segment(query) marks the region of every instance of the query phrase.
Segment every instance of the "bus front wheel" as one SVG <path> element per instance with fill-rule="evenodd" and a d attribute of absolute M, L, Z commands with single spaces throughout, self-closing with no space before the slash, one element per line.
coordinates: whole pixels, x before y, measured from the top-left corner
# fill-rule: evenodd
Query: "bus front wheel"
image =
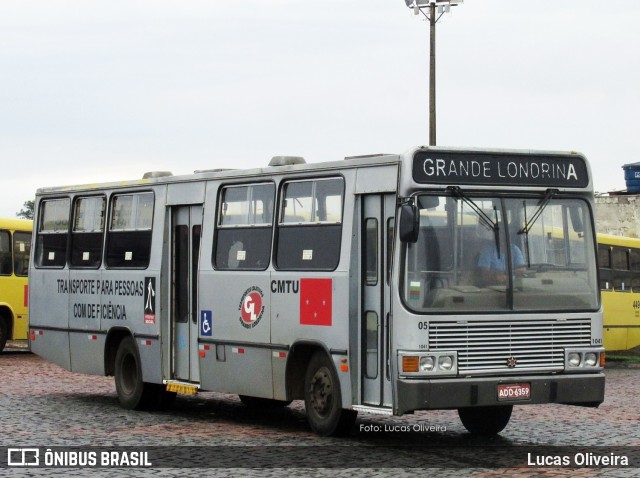
<path fill-rule="evenodd" d="M 317 352 L 311 357 L 305 376 L 305 407 L 308 421 L 313 431 L 322 436 L 341 436 L 346 435 L 354 424 L 357 413 L 353 410 L 343 409 L 339 380 L 333 365 L 325 353 Z"/>
<path fill-rule="evenodd" d="M 507 425 L 511 417 L 513 406 L 509 405 L 506 406 L 478 407 L 472 408 L 462 408 L 458 409 L 459 418 L 466 429 L 471 433 L 481 435 L 494 435 L 500 433 Z"/>

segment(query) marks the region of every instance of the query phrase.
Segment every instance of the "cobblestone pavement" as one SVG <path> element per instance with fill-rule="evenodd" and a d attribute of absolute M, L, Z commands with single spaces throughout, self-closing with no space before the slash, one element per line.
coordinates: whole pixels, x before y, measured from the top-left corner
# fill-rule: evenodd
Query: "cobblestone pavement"
<path fill-rule="evenodd" d="M 118 404 L 112 378 L 72 374 L 23 350 L 9 348 L 0 358 L 0 430 L 3 447 L 160 447 L 170 454 L 183 454 L 202 459 L 215 455 L 223 465 L 213 468 L 92 469 L 73 468 L 43 469 L 10 468 L 12 476 L 97 476 L 332 476 L 376 476 L 413 477 L 418 475 L 459 476 L 640 476 L 640 469 L 557 468 L 513 467 L 493 468 L 502 458 L 515 450 L 539 450 L 535 447 L 640 447 L 640 368 L 607 368 L 606 401 L 597 409 L 552 405 L 515 407 L 509 424 L 499 437 L 489 439 L 472 437 L 464 430 L 455 411 L 419 412 L 401 417 L 359 415 L 351 437 L 341 439 L 317 437 L 307 426 L 303 402 L 295 402 L 284 409 L 263 411 L 246 408 L 235 395 L 204 392 L 194 397 L 179 396 L 172 410 L 161 412 L 140 412 L 124 410 Z M 283 451 L 283 463 L 280 467 L 259 468 L 261 459 Z M 426 457 L 427 469 L 417 469 L 407 464 Z M 403 453 L 406 458 L 403 468 L 388 468 Z M 350 468 L 342 468 L 343 460 Z"/>

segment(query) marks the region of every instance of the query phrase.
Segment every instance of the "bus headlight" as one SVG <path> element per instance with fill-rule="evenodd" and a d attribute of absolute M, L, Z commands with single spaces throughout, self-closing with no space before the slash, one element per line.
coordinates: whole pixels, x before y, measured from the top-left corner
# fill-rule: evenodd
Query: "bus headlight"
<path fill-rule="evenodd" d="M 581 359 L 581 354 L 577 352 L 572 352 L 568 354 L 568 361 L 569 365 L 573 367 L 577 367 L 580 365 Z"/>
<path fill-rule="evenodd" d="M 430 356 L 420 357 L 420 371 L 425 372 L 429 372 L 433 370 L 435 364 L 434 363 L 434 358 Z"/>
<path fill-rule="evenodd" d="M 418 378 L 425 377 L 451 376 L 457 374 L 457 356 L 456 352 L 448 351 L 427 351 L 423 352 L 405 351 L 407 352 L 399 351 L 398 356 L 398 362 L 401 376 Z"/>
<path fill-rule="evenodd" d="M 595 371 L 604 367 L 604 362 L 603 358 L 605 349 L 601 348 L 583 349 L 569 349 L 565 350 L 565 372 L 576 372 L 581 373 L 589 371 Z"/>
<path fill-rule="evenodd" d="M 595 353 L 591 353 L 591 352 L 585 354 L 584 362 L 585 366 L 593 367 L 594 366 L 598 363 L 597 354 Z"/>
<path fill-rule="evenodd" d="M 447 355 L 448 356 L 443 356 L 439 357 L 438 364 L 439 369 L 448 371 L 452 369 L 453 367 L 453 361 L 452 357 Z"/>

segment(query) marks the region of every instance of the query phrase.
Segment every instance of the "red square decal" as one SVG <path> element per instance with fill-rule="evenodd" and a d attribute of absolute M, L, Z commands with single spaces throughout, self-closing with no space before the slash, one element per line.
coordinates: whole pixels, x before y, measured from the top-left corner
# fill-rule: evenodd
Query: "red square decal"
<path fill-rule="evenodd" d="M 300 279 L 300 324 L 307 325 L 332 326 L 332 279 Z"/>

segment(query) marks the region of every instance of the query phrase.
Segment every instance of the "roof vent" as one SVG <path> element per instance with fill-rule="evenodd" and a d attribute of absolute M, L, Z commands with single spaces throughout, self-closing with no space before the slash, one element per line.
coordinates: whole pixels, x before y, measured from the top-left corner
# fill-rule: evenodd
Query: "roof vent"
<path fill-rule="evenodd" d="M 274 156 L 269 163 L 269 166 L 281 166 L 301 164 L 306 164 L 304 158 L 299 156 Z"/>
<path fill-rule="evenodd" d="M 229 168 L 212 168 L 214 169 L 196 170 L 195 169 L 194 174 L 212 173 L 216 173 L 233 170 Z"/>
<path fill-rule="evenodd" d="M 150 179 L 164 177 L 173 175 L 172 172 L 168 171 L 150 171 L 152 172 L 147 172 L 143 174 L 143 179 Z"/>

